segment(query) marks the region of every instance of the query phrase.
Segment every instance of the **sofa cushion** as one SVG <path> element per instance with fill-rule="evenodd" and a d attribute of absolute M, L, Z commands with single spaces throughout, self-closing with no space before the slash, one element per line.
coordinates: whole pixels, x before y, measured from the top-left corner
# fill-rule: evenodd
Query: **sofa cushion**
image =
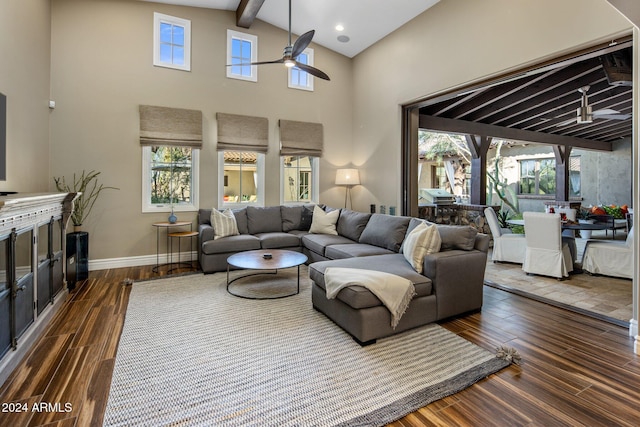
<path fill-rule="evenodd" d="M 338 234 L 357 242 L 366 226 L 371 216 L 371 213 L 362 213 L 346 209 L 342 209 L 339 216 L 337 224 L 337 230 Z"/>
<path fill-rule="evenodd" d="M 340 214 L 340 210 L 333 210 L 330 212 L 326 212 L 318 206 L 315 206 L 314 209 L 312 221 L 310 229 L 309 228 L 310 233 L 319 234 L 324 234 L 337 235 L 336 224 Z"/>
<path fill-rule="evenodd" d="M 317 262 L 310 265 L 309 270 L 310 277 L 321 289 L 326 290 L 324 280 L 324 272 L 327 267 L 359 268 L 369 270 L 381 271 L 401 276 L 411 280 L 415 288 L 416 294 L 413 298 L 431 295 L 433 291 L 431 279 L 415 272 L 400 253 L 384 255 Z M 378 298 L 365 288 L 361 286 L 349 286 L 338 293 L 336 298 L 356 309 L 360 309 L 382 305 Z"/>
<path fill-rule="evenodd" d="M 337 235 L 321 234 L 307 234 L 302 237 L 302 242 L 303 246 L 312 251 L 320 255 L 325 256 L 325 250 L 327 246 L 338 244 L 350 244 L 355 243 L 348 238 L 341 236 Z"/>
<path fill-rule="evenodd" d="M 349 244 L 340 244 L 327 246 L 325 250 L 325 257 L 332 259 L 342 259 L 346 258 L 367 256 L 387 254 L 391 254 L 394 252 L 384 248 L 367 244 L 355 243 Z"/>
<path fill-rule="evenodd" d="M 315 206 L 313 205 L 304 205 L 303 207 L 301 221 L 300 225 L 299 230 L 308 231 L 310 228 L 312 223 L 313 213 Z"/>
<path fill-rule="evenodd" d="M 287 232 L 294 230 L 309 230 L 312 220 L 314 205 L 296 205 L 294 206 L 281 206 L 282 226 L 282 231 Z"/>
<path fill-rule="evenodd" d="M 282 223 L 281 206 L 261 207 L 248 206 L 246 209 L 248 224 L 248 232 L 253 235 L 261 233 L 272 232 L 282 232 Z"/>
<path fill-rule="evenodd" d="M 245 234 L 244 235 L 240 234 L 240 235 L 225 237 L 220 239 L 207 241 L 202 244 L 202 252 L 207 255 L 238 252 L 243 251 L 260 249 L 260 242 L 259 238 L 251 235 Z"/>
<path fill-rule="evenodd" d="M 425 255 L 431 254 L 439 251 L 441 244 L 441 238 L 435 224 L 422 223 L 416 227 L 408 234 L 403 243 L 403 254 L 406 259 L 418 273 L 422 273 L 423 269 L 423 260 Z"/>
<path fill-rule="evenodd" d="M 226 209 L 225 211 L 221 212 L 216 209 L 212 209 L 211 213 L 211 217 L 210 221 L 213 227 L 214 231 L 214 240 L 224 237 L 238 235 L 239 233 L 236 221 L 234 214 L 230 209 Z"/>
<path fill-rule="evenodd" d="M 282 232 L 288 232 L 294 230 L 298 230 L 300 226 L 302 216 L 303 206 L 299 205 L 295 206 L 281 206 L 282 228 Z"/>
<path fill-rule="evenodd" d="M 248 226 L 247 209 L 246 207 L 242 207 L 244 208 L 232 209 L 232 211 L 236 219 L 236 223 L 240 234 L 249 234 Z"/>
<path fill-rule="evenodd" d="M 262 249 L 274 249 L 292 247 L 300 247 L 300 237 L 294 234 L 281 232 L 271 232 L 269 233 L 260 233 L 255 236 L 260 240 L 260 244 Z"/>
<path fill-rule="evenodd" d="M 442 240 L 441 245 L 441 250 L 459 249 L 469 251 L 474 249 L 476 236 L 478 234 L 476 229 L 470 226 L 442 225 L 438 224 L 437 227 Z"/>
<path fill-rule="evenodd" d="M 373 245 L 385 248 L 398 253 L 405 236 L 410 219 L 409 217 L 395 216 L 380 214 L 372 214 L 365 228 L 360 237 L 359 242 Z"/>

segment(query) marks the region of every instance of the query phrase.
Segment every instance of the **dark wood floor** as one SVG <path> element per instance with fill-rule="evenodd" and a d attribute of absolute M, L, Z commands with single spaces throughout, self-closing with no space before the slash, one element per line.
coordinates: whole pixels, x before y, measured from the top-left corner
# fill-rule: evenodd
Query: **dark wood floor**
<path fill-rule="evenodd" d="M 485 303 L 481 313 L 443 323 L 444 327 L 489 350 L 504 345 L 515 347 L 523 357 L 523 366 L 510 366 L 458 394 L 434 403 L 392 424 L 396 426 L 466 425 L 479 426 L 549 426 L 553 425 L 624 426 L 640 426 L 640 358 L 632 352 L 633 341 L 625 329 L 485 286 Z M 78 426 L 101 425 L 119 338 L 124 321 L 130 287 L 121 286 L 125 278 L 137 280 L 158 276 L 148 267 L 92 271 L 89 279 L 73 293 L 29 356 L 0 389 L 0 426 Z M 26 404 L 27 412 L 16 412 L 19 407 L 8 403 Z M 48 403 L 48 408 L 36 406 L 41 402 Z"/>

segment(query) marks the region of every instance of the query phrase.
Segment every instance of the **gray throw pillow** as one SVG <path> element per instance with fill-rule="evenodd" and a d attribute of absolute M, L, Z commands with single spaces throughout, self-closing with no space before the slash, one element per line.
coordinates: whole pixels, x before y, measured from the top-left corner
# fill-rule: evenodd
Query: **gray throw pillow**
<path fill-rule="evenodd" d="M 372 214 L 365 228 L 360 237 L 359 242 L 373 245 L 385 248 L 393 251 L 398 252 L 403 241 L 407 230 L 410 219 L 409 217 L 384 215 L 385 214 Z"/>
<path fill-rule="evenodd" d="M 287 232 L 294 230 L 299 230 L 300 228 L 302 216 L 303 206 L 281 206 L 282 227 L 282 231 Z"/>
<path fill-rule="evenodd" d="M 437 225 L 441 238 L 441 250 L 458 249 L 469 251 L 474 249 L 477 230 L 470 226 L 442 225 Z"/>
<path fill-rule="evenodd" d="M 299 230 L 306 231 L 310 229 L 312 222 L 313 215 L 314 205 L 304 205 L 303 207 L 300 225 Z"/>
<path fill-rule="evenodd" d="M 280 206 L 264 207 L 260 207 L 248 206 L 247 208 L 248 228 L 249 234 L 255 235 L 256 234 L 270 232 L 282 232 L 282 220 Z"/>
<path fill-rule="evenodd" d="M 248 228 L 247 207 L 235 209 L 232 210 L 236 219 L 238 230 L 240 234 L 249 234 Z"/>
<path fill-rule="evenodd" d="M 370 219 L 371 215 L 370 213 L 362 213 L 346 209 L 342 209 L 337 224 L 337 231 L 339 235 L 343 236 L 355 241 L 359 241 L 361 235 Z"/>

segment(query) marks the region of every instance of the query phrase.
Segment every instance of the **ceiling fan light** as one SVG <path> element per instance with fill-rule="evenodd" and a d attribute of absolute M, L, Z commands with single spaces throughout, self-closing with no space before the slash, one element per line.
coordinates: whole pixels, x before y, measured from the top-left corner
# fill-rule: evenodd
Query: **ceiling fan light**
<path fill-rule="evenodd" d="M 294 60 L 292 59 L 285 59 L 284 61 L 284 65 L 287 67 L 291 68 L 295 66 L 296 64 Z"/>

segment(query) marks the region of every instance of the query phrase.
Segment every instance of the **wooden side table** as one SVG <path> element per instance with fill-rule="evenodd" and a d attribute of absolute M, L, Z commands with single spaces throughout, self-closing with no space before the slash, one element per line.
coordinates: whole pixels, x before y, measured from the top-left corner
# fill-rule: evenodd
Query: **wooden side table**
<path fill-rule="evenodd" d="M 171 227 L 183 227 L 188 225 L 190 227 L 190 231 L 192 231 L 192 222 L 186 221 L 179 221 L 172 223 L 166 221 L 151 224 L 156 228 L 157 241 L 156 248 L 156 266 L 151 270 L 155 273 L 158 273 L 159 269 L 161 266 L 159 262 L 159 253 L 160 231 L 163 228 L 166 232 L 166 246 L 169 254 L 170 248 L 170 238 L 169 236 Z M 166 263 L 162 265 L 170 265 L 170 263 Z"/>
<path fill-rule="evenodd" d="M 198 232 L 192 231 L 183 231 L 179 232 L 172 232 L 167 234 L 170 240 L 170 264 L 171 266 L 168 272 L 179 269 L 181 265 L 188 265 L 187 269 L 188 268 L 194 270 L 195 268 L 193 265 L 193 238 L 198 236 Z M 188 264 L 180 260 L 181 252 L 181 240 L 185 238 L 191 239 L 189 241 L 190 256 L 190 260 Z M 173 255 L 173 241 L 174 237 L 178 239 L 178 260 L 177 264 L 179 266 L 174 268 Z"/>

